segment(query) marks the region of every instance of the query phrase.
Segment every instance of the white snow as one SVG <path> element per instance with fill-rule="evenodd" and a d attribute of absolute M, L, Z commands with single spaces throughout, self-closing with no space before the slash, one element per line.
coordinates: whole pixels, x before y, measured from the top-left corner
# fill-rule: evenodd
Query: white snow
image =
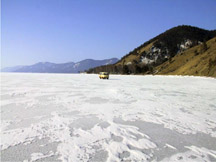
<path fill-rule="evenodd" d="M 156 60 L 153 60 L 149 59 L 145 57 L 140 60 L 145 64 L 150 64 L 154 62 Z"/>
<path fill-rule="evenodd" d="M 35 153 L 31 154 L 31 161 L 35 161 L 41 159 L 52 156 L 54 155 L 52 151 L 47 155 L 43 155 L 42 153 Z"/>
<path fill-rule="evenodd" d="M 127 62 L 126 65 L 131 65 L 133 63 L 131 62 Z"/>
<path fill-rule="evenodd" d="M 180 50 L 186 50 L 187 49 L 193 44 L 191 40 L 188 39 L 186 40 L 180 44 Z"/>
<path fill-rule="evenodd" d="M 166 144 L 165 147 L 168 147 L 173 149 L 176 150 L 176 148 L 168 144 Z"/>
<path fill-rule="evenodd" d="M 123 160 L 142 161 L 216 161 L 216 80 L 212 78 L 183 76 L 131 76 L 111 75 L 109 80 L 100 80 L 97 75 L 63 74 L 35 74 L 1 73 L 1 157 L 2 161 L 37 161 L 35 160 L 53 161 L 58 159 L 62 161 L 119 161 Z M 18 152 L 22 149 L 22 153 Z"/>
<path fill-rule="evenodd" d="M 107 65 L 112 64 L 113 60 L 110 60 L 103 65 Z"/>
<path fill-rule="evenodd" d="M 74 64 L 73 68 L 78 68 L 80 65 L 80 63 L 75 63 L 77 64 Z"/>

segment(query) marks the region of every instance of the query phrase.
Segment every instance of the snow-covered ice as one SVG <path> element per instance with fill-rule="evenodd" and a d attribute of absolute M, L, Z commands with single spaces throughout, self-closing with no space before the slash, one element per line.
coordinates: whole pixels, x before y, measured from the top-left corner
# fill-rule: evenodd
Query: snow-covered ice
<path fill-rule="evenodd" d="M 131 76 L 111 75 L 109 80 L 100 80 L 97 75 L 75 74 L 37 74 L 1 73 L 1 161 L 69 161 L 73 162 L 80 161 L 186 161 L 216 161 L 216 79 L 203 77 L 175 76 Z"/>

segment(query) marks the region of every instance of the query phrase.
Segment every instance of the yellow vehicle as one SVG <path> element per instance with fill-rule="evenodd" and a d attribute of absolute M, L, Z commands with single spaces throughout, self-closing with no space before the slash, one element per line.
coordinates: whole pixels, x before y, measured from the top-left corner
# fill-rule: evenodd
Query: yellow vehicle
<path fill-rule="evenodd" d="M 107 72 L 100 72 L 99 74 L 99 78 L 102 79 L 109 79 L 109 73 Z"/>

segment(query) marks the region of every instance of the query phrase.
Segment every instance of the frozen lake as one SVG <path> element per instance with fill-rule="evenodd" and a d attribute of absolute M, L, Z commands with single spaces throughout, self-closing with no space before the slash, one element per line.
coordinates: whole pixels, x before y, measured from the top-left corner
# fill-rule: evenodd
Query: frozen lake
<path fill-rule="evenodd" d="M 109 80 L 100 80 L 97 75 L 73 74 L 15 74 L 1 73 L 1 161 L 69 161 L 73 162 L 84 161 L 216 161 L 216 79 L 211 78 L 193 77 L 163 76 L 129 76 L 111 75 Z"/>

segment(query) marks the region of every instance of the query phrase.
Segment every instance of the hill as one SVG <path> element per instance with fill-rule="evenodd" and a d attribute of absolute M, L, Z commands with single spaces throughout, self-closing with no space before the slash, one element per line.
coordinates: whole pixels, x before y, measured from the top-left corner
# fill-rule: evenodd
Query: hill
<path fill-rule="evenodd" d="M 208 41 L 207 42 L 189 49 L 184 52 L 178 54 L 169 61 L 167 61 L 156 68 L 155 70 L 157 74 L 176 75 L 186 75 L 205 76 L 209 76 L 216 77 L 216 37 L 214 37 L 214 38 Z"/>
<path fill-rule="evenodd" d="M 216 30 L 211 31 L 195 27 L 183 25 L 182 26 L 178 26 L 168 30 L 163 33 L 144 43 L 127 54 L 120 59 L 116 64 L 108 66 L 102 66 L 91 69 L 87 72 L 92 73 L 97 73 L 101 71 L 107 71 L 113 73 L 129 74 L 132 73 L 138 74 L 143 73 L 154 73 L 154 68 L 173 58 L 174 56 L 202 43 L 216 36 Z"/>
<path fill-rule="evenodd" d="M 110 58 L 112 59 L 99 60 L 87 59 L 76 63 L 72 62 L 65 63 L 59 64 L 47 62 L 40 62 L 33 65 L 27 66 L 13 67 L 9 68 L 5 68 L 0 71 L 5 72 L 20 72 L 39 73 L 75 73 L 82 72 L 89 69 L 90 68 L 92 68 L 103 65 L 107 65 L 116 63 L 119 60 L 116 58 Z"/>

